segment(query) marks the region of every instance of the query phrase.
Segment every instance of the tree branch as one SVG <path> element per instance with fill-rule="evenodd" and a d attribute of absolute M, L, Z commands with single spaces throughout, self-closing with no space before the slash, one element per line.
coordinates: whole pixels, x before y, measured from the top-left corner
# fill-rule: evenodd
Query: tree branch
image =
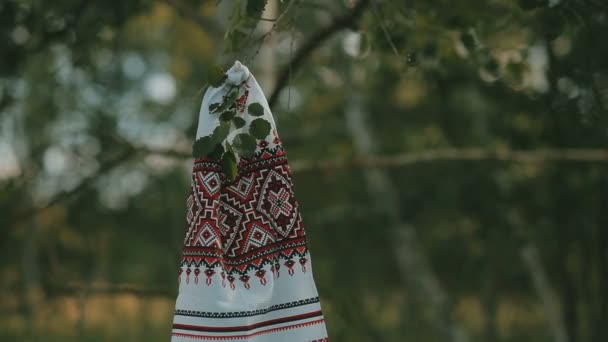
<path fill-rule="evenodd" d="M 132 157 L 136 151 L 130 148 L 115 157 L 103 163 L 95 173 L 83 179 L 77 186 L 70 190 L 59 193 L 48 201 L 44 206 L 31 208 L 19 212 L 12 217 L 12 222 L 15 223 L 19 222 L 36 214 L 58 203 L 65 201 L 86 189 L 89 186 L 102 175 L 110 171 Z"/>
<path fill-rule="evenodd" d="M 290 162 L 291 171 L 296 172 L 323 171 L 344 169 L 395 168 L 426 162 L 451 161 L 495 161 L 529 163 L 558 162 L 608 162 L 608 149 L 543 149 L 527 151 L 503 149 L 496 150 L 477 148 L 461 149 L 450 148 L 444 149 L 402 153 L 394 155 L 376 156 L 358 156 L 350 158 L 315 160 L 295 160 Z M 137 154 L 153 154 L 177 159 L 192 158 L 191 153 L 184 151 L 156 149 L 147 147 L 128 145 L 130 146 L 127 151 L 103 164 L 95 174 L 86 178 L 72 190 L 60 193 L 53 198 L 43 207 L 30 208 L 12 217 L 12 224 L 19 222 L 52 206 L 71 198 L 88 187 L 95 179 L 111 170 Z"/>
<path fill-rule="evenodd" d="M 608 149 L 582 149 L 576 148 L 564 149 L 513 150 L 507 149 L 457 148 L 442 149 L 412 152 L 407 152 L 393 155 L 359 156 L 350 158 L 313 160 L 298 160 L 290 161 L 291 171 L 298 172 L 321 170 L 349 169 L 356 168 L 391 168 L 402 167 L 425 162 L 452 161 L 495 161 L 529 163 L 560 162 L 608 162 Z M 183 151 L 153 149 L 144 147 L 134 147 L 141 153 L 155 154 L 175 158 L 191 158 L 191 153 Z"/>
<path fill-rule="evenodd" d="M 531 163 L 554 162 L 570 161 L 575 162 L 608 162 L 608 149 L 542 149 L 529 151 L 502 149 L 494 150 L 478 148 L 460 149 L 449 149 L 434 150 L 405 153 L 389 156 L 363 156 L 340 160 L 300 161 L 293 161 L 291 169 L 297 172 L 319 169 L 368 168 L 388 168 L 401 167 L 424 162 L 451 161 L 486 161 L 491 160 L 509 162 Z"/>
<path fill-rule="evenodd" d="M 275 88 L 269 98 L 268 102 L 270 107 L 274 106 L 281 92 L 287 85 L 291 74 L 295 73 L 300 67 L 304 60 L 317 48 L 326 40 L 336 33 L 351 26 L 363 13 L 370 3 L 370 0 L 360 0 L 353 8 L 350 12 L 340 17 L 335 18 L 330 25 L 314 34 L 298 49 L 292 58 L 279 74 L 276 83 Z"/>

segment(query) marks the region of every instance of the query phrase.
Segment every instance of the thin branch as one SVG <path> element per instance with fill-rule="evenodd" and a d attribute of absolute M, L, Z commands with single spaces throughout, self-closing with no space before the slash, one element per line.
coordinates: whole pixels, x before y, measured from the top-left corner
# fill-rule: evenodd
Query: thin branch
<path fill-rule="evenodd" d="M 330 25 L 314 34 L 298 49 L 292 58 L 279 74 L 275 88 L 269 98 L 268 102 L 271 108 L 275 105 L 281 92 L 287 85 L 290 77 L 290 73 L 295 73 L 307 57 L 325 41 L 334 34 L 353 25 L 354 22 L 359 18 L 370 3 L 370 0 L 360 0 L 350 12 L 340 17 L 335 18 Z"/>
<path fill-rule="evenodd" d="M 264 18 L 257 18 L 257 20 L 264 21 L 272 22 L 276 22 L 278 19 L 274 18 L 276 19 Z"/>
<path fill-rule="evenodd" d="M 562 149 L 515 150 L 505 149 L 460 148 L 441 149 L 413 152 L 405 152 L 400 154 L 372 156 L 372 155 L 349 158 L 341 158 L 314 160 L 298 160 L 290 161 L 290 166 L 293 172 L 302 172 L 320 170 L 330 170 L 360 168 L 397 168 L 425 162 L 456 161 L 495 161 L 529 163 L 560 162 L 608 162 L 608 149 L 582 149 L 578 148 Z M 182 151 L 154 149 L 143 147 L 134 147 L 141 153 L 155 154 L 175 158 L 191 158 L 191 153 Z"/>
<path fill-rule="evenodd" d="M 299 161 L 294 161 L 291 166 L 293 172 L 300 172 L 319 169 L 323 170 L 353 168 L 391 168 L 407 166 L 424 162 L 453 161 L 496 161 L 530 163 L 557 162 L 608 162 L 608 149 L 543 149 L 528 151 L 503 149 L 493 150 L 478 148 L 471 148 L 467 149 L 445 149 L 405 153 L 389 156 L 364 156 L 341 160 Z"/>
<path fill-rule="evenodd" d="M 452 161 L 496 161 L 530 163 L 557 162 L 608 162 L 608 149 L 542 149 L 529 151 L 502 149 L 494 150 L 478 148 L 460 149 L 449 148 L 434 150 L 402 153 L 394 155 L 376 156 L 359 156 L 351 158 L 314 160 L 296 160 L 289 162 L 292 172 L 322 171 L 359 168 L 363 169 L 374 168 L 397 168 L 425 162 Z M 94 175 L 89 176 L 73 189 L 59 194 L 50 200 L 45 206 L 30 208 L 12 217 L 13 224 L 30 217 L 54 205 L 69 199 L 86 189 L 94 180 L 118 166 L 136 154 L 153 154 L 177 159 L 192 158 L 191 152 L 128 145 L 129 149 L 117 157 L 103 164 Z"/>
<path fill-rule="evenodd" d="M 246 57 L 244 62 L 248 63 L 249 61 L 257 56 L 264 43 L 272 34 L 278 26 L 281 21 L 290 10 L 295 1 L 296 0 L 291 0 L 286 6 L 284 10 L 278 15 L 276 19 L 274 19 L 274 23 L 271 28 L 263 34 L 258 37 L 255 42 L 257 45 L 255 51 L 253 51 L 252 55 Z M 254 45 L 248 43 L 246 46 Z M 303 1 L 301 1 L 299 5 L 301 5 Z M 261 20 L 263 19 L 258 19 Z"/>
<path fill-rule="evenodd" d="M 77 186 L 70 190 L 59 193 L 48 201 L 44 206 L 31 208 L 15 214 L 12 218 L 12 222 L 15 223 L 19 222 L 59 203 L 69 199 L 86 189 L 96 180 L 102 175 L 107 173 L 120 165 L 132 157 L 136 151 L 130 148 L 102 164 L 95 173 L 83 179 Z"/>
<path fill-rule="evenodd" d="M 375 2 L 373 3 L 372 4 L 372 8 L 374 15 L 376 18 L 384 34 L 387 41 L 392 49 L 394 53 L 397 57 L 402 57 L 397 48 L 384 22 L 379 13 L 379 11 Z"/>

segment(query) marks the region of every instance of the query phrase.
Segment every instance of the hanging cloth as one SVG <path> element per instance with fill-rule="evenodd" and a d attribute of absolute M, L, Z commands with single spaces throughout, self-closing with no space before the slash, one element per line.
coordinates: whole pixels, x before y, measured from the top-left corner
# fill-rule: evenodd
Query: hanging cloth
<path fill-rule="evenodd" d="M 273 117 L 261 88 L 247 67 L 237 61 L 227 72 L 225 82 L 218 88 L 210 87 L 205 93 L 200 110 L 197 139 L 211 135 L 220 122 L 219 115 L 210 113 L 209 106 L 220 102 L 234 86 L 239 88 L 235 103 L 237 115 L 246 121 L 240 129 L 232 125 L 226 141 L 231 142 L 238 133 L 247 132 L 252 121 L 261 117 L 271 124 L 270 134 L 264 139 L 258 140 L 253 156 L 238 158 L 236 179 L 230 180 L 217 162 L 208 157 L 196 158 L 194 162 L 186 216 L 187 225 L 179 271 L 179 293 L 176 301 L 171 342 L 210 340 L 250 341 L 255 342 L 313 342 L 329 341 L 311 266 L 311 259 L 299 206 L 295 196 L 291 172 Z M 263 108 L 263 115 L 255 117 L 248 112 L 248 104 L 259 103 Z"/>

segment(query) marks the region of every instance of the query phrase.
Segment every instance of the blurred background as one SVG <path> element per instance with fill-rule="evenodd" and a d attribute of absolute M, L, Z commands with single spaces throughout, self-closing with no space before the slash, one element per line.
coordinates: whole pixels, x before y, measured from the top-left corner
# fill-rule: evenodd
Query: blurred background
<path fill-rule="evenodd" d="M 317 284 L 333 341 L 552 341 L 557 342 L 606 341 L 604 325 L 608 315 L 608 4 L 602 0 L 412 0 L 408 1 L 222 0 L 122 0 L 86 1 L 1 0 L 0 11 L 0 341 L 168 341 L 177 290 L 177 270 L 185 228 L 185 204 L 192 165 L 191 151 L 201 98 L 211 76 L 237 59 L 250 67 L 267 94 L 289 158 L 309 240 Z"/>

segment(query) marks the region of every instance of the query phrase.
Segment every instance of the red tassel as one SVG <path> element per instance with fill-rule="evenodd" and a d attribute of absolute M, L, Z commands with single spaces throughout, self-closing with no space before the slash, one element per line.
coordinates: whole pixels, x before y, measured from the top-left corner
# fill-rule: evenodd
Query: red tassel
<path fill-rule="evenodd" d="M 234 281 L 235 280 L 234 276 L 230 275 L 228 275 L 227 278 L 230 283 L 230 288 L 233 290 L 235 290 L 235 286 Z"/>
<path fill-rule="evenodd" d="M 194 271 L 195 277 L 195 284 L 198 284 L 199 278 L 200 270 L 197 266 Z"/>
<path fill-rule="evenodd" d="M 294 267 L 295 263 L 294 261 L 290 259 L 285 262 L 284 265 L 288 267 L 288 274 L 291 276 L 295 275 L 294 274 L 293 265 Z"/>
<path fill-rule="evenodd" d="M 190 276 L 190 274 L 192 271 L 189 266 L 186 270 L 186 283 L 189 284 Z"/>
<path fill-rule="evenodd" d="M 206 281 L 207 286 L 210 286 L 212 282 L 212 277 L 215 273 L 215 271 L 213 269 L 209 268 L 205 270 L 205 274 L 207 278 Z"/>
<path fill-rule="evenodd" d="M 248 275 L 242 275 L 239 279 L 244 283 L 244 287 L 247 289 L 251 288 L 250 287 L 250 284 L 248 282 L 250 278 Z"/>
<path fill-rule="evenodd" d="M 263 285 L 266 285 L 267 282 L 265 276 L 266 271 L 262 269 L 261 269 L 256 272 L 256 276 L 260 279 L 260 283 Z"/>
<path fill-rule="evenodd" d="M 299 261 L 301 265 L 303 273 L 304 272 L 306 272 L 306 265 L 305 267 L 307 260 L 305 257 L 301 257 Z"/>

